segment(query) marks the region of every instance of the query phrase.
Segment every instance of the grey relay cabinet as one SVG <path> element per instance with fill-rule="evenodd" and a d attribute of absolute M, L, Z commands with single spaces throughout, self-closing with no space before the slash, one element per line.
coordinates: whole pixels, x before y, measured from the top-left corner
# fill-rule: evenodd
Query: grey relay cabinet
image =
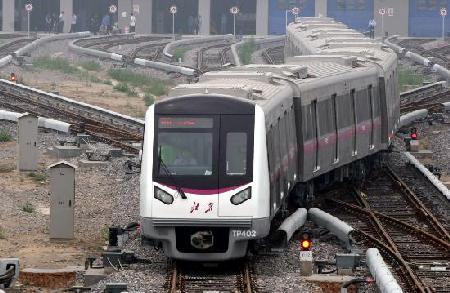
<path fill-rule="evenodd" d="M 37 143 L 38 125 L 38 118 L 34 115 L 26 113 L 18 118 L 18 159 L 17 163 L 19 171 L 33 171 L 37 169 L 38 157 Z"/>
<path fill-rule="evenodd" d="M 50 239 L 74 239 L 74 218 L 75 196 L 75 173 L 76 167 L 66 162 L 62 161 L 49 166 L 50 184 L 50 195 L 51 193 L 50 202 Z"/>

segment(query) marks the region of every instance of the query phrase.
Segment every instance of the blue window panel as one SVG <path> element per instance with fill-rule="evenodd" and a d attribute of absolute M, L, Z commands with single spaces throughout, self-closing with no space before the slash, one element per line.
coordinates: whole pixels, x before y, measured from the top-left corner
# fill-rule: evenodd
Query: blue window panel
<path fill-rule="evenodd" d="M 410 0 L 409 13 L 409 35 L 413 37 L 438 37 L 442 35 L 442 18 L 440 14 L 440 8 L 447 8 L 450 14 L 449 8 L 449 4 L 447 0 Z M 450 21 L 446 18 L 446 26 L 445 28 L 446 32 L 450 31 Z"/>
<path fill-rule="evenodd" d="M 286 30 L 285 26 L 285 22 L 286 10 L 291 8 L 296 7 L 300 8 L 300 17 L 310 17 L 315 15 L 315 0 L 270 0 L 269 5 L 269 34 L 280 35 L 285 34 Z M 288 23 L 293 21 L 294 19 L 293 15 L 289 11 L 288 16 Z"/>
<path fill-rule="evenodd" d="M 342 22 L 351 28 L 359 31 L 364 32 L 368 30 L 368 26 L 369 22 L 374 16 L 374 5 L 373 0 L 328 0 L 327 5 L 327 13 L 328 17 L 334 18 L 336 20 Z"/>

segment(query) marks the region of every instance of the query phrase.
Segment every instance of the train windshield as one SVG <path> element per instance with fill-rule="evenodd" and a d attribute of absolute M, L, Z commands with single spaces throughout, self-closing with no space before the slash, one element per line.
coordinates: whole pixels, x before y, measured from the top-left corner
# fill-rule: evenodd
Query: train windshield
<path fill-rule="evenodd" d="M 162 176 L 166 176 L 168 171 L 171 175 L 188 176 L 209 176 L 213 175 L 213 118 L 171 117 L 160 117 L 158 123 L 159 128 L 158 139 L 158 158 L 166 168 L 159 168 L 158 175 Z"/>

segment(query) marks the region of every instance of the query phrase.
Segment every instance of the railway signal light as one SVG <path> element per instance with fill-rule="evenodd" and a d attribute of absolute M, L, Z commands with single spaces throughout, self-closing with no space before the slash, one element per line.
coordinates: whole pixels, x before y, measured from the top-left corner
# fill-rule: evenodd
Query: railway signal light
<path fill-rule="evenodd" d="M 410 136 L 412 140 L 417 140 L 418 138 L 417 132 L 417 128 L 413 127 L 414 128 L 411 128 L 410 132 Z"/>
<path fill-rule="evenodd" d="M 16 83 L 17 82 L 17 78 L 15 74 L 16 73 L 11 73 L 10 76 L 10 81 Z"/>
<path fill-rule="evenodd" d="M 311 237 L 309 233 L 303 233 L 300 241 L 301 251 L 310 251 L 312 247 L 312 241 Z"/>

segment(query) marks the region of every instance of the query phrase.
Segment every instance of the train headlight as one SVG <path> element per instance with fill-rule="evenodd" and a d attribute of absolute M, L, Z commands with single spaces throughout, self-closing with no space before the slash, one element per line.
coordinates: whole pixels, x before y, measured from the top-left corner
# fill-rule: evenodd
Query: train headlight
<path fill-rule="evenodd" d="M 245 189 L 232 196 L 230 200 L 232 204 L 237 205 L 241 204 L 246 201 L 246 200 L 251 199 L 251 187 L 249 187 Z"/>
<path fill-rule="evenodd" d="M 159 200 L 165 204 L 172 204 L 174 200 L 173 196 L 164 191 L 157 187 L 155 187 L 154 194 L 154 198 Z"/>

